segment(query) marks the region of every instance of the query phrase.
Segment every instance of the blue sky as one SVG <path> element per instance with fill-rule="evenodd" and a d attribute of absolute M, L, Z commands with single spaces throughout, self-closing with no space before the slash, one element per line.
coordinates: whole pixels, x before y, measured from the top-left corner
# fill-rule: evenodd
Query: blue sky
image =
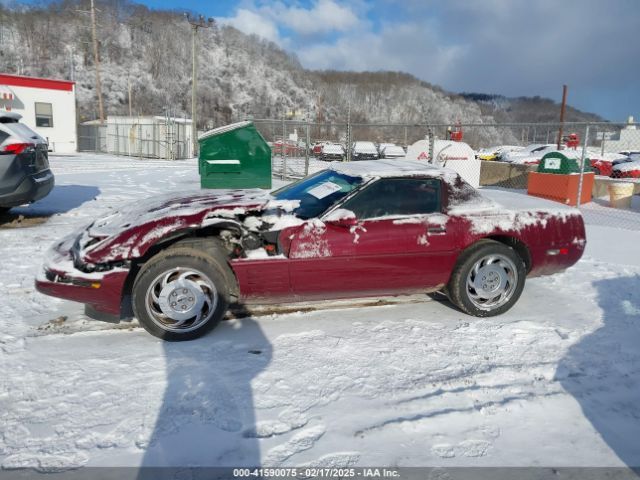
<path fill-rule="evenodd" d="M 611 120 L 625 120 L 629 114 L 640 120 L 640 0 L 350 0 L 243 0 L 237 1 L 137 0 L 153 8 L 190 9 L 247 32 L 266 37 L 297 56 L 305 67 L 318 69 L 367 70 L 402 70 L 448 90 L 502 94 L 508 96 L 545 96 L 560 101 L 563 83 L 569 85 L 569 103 L 584 110 L 595 112 Z"/>

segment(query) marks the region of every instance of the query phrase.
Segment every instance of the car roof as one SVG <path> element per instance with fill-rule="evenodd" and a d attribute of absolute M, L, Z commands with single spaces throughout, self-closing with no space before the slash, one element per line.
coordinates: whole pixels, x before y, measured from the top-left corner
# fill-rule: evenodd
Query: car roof
<path fill-rule="evenodd" d="M 0 119 L 3 118 L 14 120 L 15 122 L 19 121 L 22 117 L 23 116 L 15 112 L 4 111 L 0 111 Z"/>
<path fill-rule="evenodd" d="M 366 178 L 379 177 L 430 176 L 435 177 L 449 175 L 457 176 L 457 174 L 452 170 L 435 166 L 424 161 L 397 159 L 381 159 L 379 160 L 344 162 L 331 162 L 328 167 L 336 172 L 351 176 Z"/>

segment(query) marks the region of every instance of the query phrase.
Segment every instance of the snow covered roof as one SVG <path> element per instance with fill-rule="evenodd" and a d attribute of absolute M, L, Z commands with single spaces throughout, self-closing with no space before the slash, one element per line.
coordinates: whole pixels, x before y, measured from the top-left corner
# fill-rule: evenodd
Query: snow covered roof
<path fill-rule="evenodd" d="M 379 160 L 344 162 L 331 162 L 328 167 L 335 171 L 346 175 L 364 178 L 381 177 L 413 176 L 418 175 L 439 176 L 446 173 L 457 175 L 452 170 L 436 167 L 426 162 L 420 161 L 413 161 L 401 159 L 381 159 Z"/>

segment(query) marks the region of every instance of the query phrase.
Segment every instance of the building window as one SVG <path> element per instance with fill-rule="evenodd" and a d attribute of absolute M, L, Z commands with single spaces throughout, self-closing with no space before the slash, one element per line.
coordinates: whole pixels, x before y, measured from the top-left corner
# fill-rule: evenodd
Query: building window
<path fill-rule="evenodd" d="M 53 127 L 52 103 L 44 103 L 36 102 L 35 105 L 36 127 Z"/>

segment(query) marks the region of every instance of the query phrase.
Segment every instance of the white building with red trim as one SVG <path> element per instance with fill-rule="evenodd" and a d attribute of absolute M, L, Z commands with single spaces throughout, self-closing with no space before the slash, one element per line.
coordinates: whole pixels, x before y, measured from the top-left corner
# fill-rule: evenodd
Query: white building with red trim
<path fill-rule="evenodd" d="M 61 153 L 77 152 L 77 132 L 75 83 L 69 81 L 30 77 L 0 73 L 0 110 L 12 111 L 22 115 L 22 122 L 48 140 L 50 151 Z"/>

